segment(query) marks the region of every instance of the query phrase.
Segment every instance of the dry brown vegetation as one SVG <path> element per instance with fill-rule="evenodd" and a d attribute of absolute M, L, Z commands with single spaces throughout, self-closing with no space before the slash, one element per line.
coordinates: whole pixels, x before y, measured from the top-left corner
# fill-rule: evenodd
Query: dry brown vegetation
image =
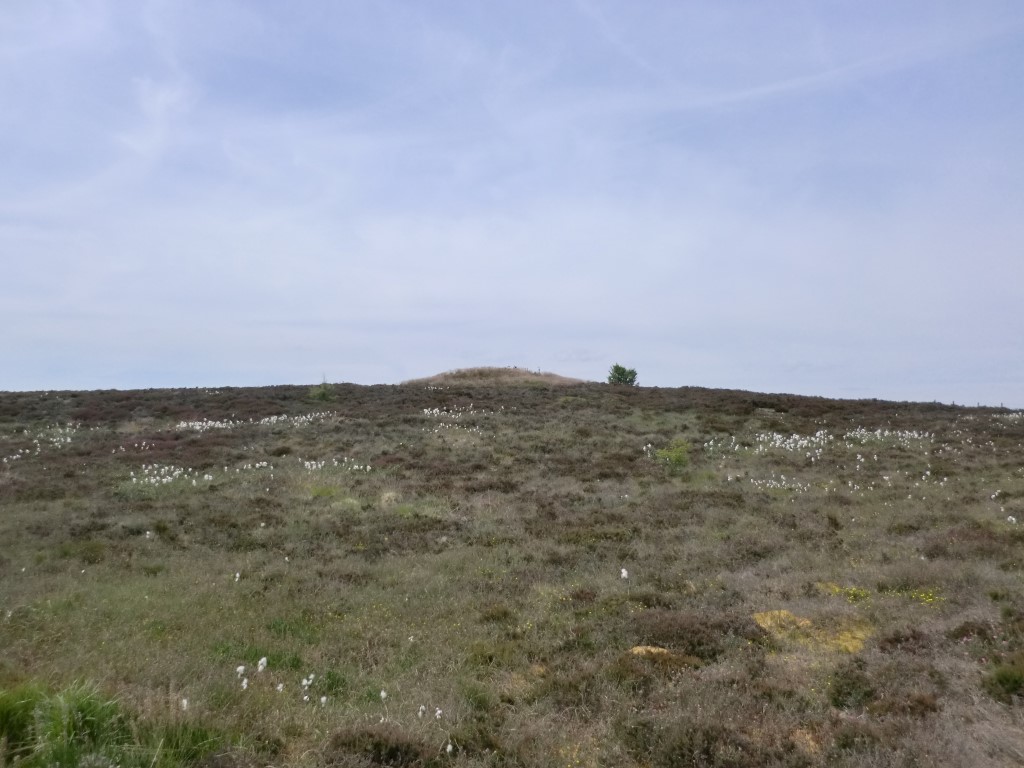
<path fill-rule="evenodd" d="M 446 385 L 457 384 L 498 385 L 509 384 L 513 385 L 530 384 L 557 385 L 582 384 L 584 380 L 562 376 L 554 373 L 537 371 L 516 367 L 476 367 L 449 371 L 429 377 L 407 381 L 405 385 Z"/>
<path fill-rule="evenodd" d="M 172 764 L 347 766 L 1010 766 L 1024 763 L 1024 415 L 1006 410 L 873 401 L 845 401 L 693 388 L 627 388 L 558 381 L 515 369 L 474 369 L 396 386 L 335 386 L 0 394 L 0 729 L 8 729 L 0 760 L 14 759 L 9 713 L 29 689 L 58 695 L 84 680 L 117 701 L 146 732 L 199 734 L 217 749 L 182 748 Z M 139 741 L 137 764 L 170 764 L 163 737 Z"/>

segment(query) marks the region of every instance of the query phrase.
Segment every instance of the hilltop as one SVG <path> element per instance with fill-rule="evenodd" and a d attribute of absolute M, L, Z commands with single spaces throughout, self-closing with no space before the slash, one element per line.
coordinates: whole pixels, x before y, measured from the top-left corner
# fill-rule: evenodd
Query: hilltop
<path fill-rule="evenodd" d="M 508 367 L 477 367 L 452 370 L 424 378 L 403 382 L 408 385 L 428 385 L 441 386 L 453 384 L 479 384 L 483 385 L 520 384 L 537 384 L 558 385 L 583 384 L 584 380 L 566 377 L 554 373 L 537 371 L 510 366 Z"/>

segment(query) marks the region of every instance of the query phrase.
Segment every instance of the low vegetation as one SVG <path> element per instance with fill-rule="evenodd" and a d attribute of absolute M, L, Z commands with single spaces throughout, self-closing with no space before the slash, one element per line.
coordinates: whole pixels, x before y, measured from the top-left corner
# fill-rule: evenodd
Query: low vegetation
<path fill-rule="evenodd" d="M 1024 413 L 1000 409 L 793 397 L 691 388 L 614 387 L 476 370 L 398 386 L 322 385 L 236 389 L 0 393 L 0 765 L 299 766 L 1013 766 L 1024 761 L 1024 427 Z"/>

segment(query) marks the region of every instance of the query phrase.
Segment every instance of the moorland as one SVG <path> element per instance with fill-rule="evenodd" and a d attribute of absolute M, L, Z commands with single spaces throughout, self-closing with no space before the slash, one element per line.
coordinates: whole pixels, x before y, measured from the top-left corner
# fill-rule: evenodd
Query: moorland
<path fill-rule="evenodd" d="M 629 387 L 477 369 L 394 386 L 331 384 L 245 388 L 0 393 L 0 765 L 45 766 L 617 766 L 1008 766 L 1024 764 L 1024 411 L 939 404 L 830 399 L 707 389 Z"/>

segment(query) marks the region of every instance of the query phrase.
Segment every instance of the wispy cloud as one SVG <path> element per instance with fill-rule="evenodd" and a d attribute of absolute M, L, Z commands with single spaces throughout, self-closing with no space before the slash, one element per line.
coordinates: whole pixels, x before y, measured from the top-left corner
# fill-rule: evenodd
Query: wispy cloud
<path fill-rule="evenodd" d="M 621 35 L 607 18 L 598 5 L 590 0 L 573 0 L 574 4 L 581 13 L 593 26 L 609 45 L 627 61 L 639 70 L 646 73 L 659 82 L 671 84 L 673 79 L 662 69 L 656 66 L 640 53 L 637 47 L 626 42 Z"/>

